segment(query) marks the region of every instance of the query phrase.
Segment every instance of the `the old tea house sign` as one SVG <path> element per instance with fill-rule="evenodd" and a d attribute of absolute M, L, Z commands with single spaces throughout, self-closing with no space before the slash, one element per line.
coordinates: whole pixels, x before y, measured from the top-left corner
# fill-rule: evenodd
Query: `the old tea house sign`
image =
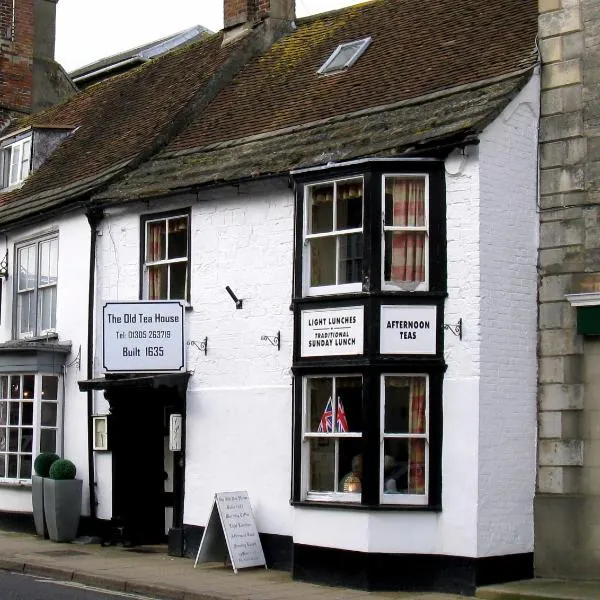
<path fill-rule="evenodd" d="M 184 308 L 182 303 L 177 301 L 149 301 L 147 302 L 109 302 L 104 305 L 103 312 L 103 366 L 107 372 L 179 372 L 185 370 L 185 359 L 183 330 Z"/>

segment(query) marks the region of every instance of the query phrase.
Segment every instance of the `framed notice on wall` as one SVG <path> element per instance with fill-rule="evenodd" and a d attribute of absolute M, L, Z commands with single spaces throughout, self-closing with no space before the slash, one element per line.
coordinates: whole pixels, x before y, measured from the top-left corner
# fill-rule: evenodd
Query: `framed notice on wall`
<path fill-rule="evenodd" d="M 364 340 L 364 310 L 362 306 L 355 307 L 329 308 L 302 311 L 301 322 L 301 357 L 352 355 L 363 354 Z"/>
<path fill-rule="evenodd" d="M 437 336 L 437 306 L 411 305 L 382 305 L 381 309 L 380 326 L 380 354 L 422 354 L 429 355 L 436 354 Z"/>

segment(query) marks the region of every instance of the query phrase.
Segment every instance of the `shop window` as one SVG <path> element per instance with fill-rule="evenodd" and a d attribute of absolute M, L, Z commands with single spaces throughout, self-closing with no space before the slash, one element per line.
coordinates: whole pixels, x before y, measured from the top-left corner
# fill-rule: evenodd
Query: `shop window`
<path fill-rule="evenodd" d="M 4 146 L 0 148 L 0 189 L 10 187 L 21 183 L 30 173 L 32 144 L 30 135 L 19 140 Z"/>
<path fill-rule="evenodd" d="M 383 263 L 383 288 L 410 291 L 427 289 L 428 245 L 427 176 L 384 176 Z"/>
<path fill-rule="evenodd" d="M 428 378 L 421 375 L 383 375 L 382 390 L 381 421 L 381 435 L 382 445 L 380 470 L 382 486 L 380 499 L 384 503 L 427 504 L 428 462 Z"/>
<path fill-rule="evenodd" d="M 49 452 L 56 453 L 59 446 L 59 426 L 61 408 L 59 398 L 59 378 L 53 375 L 31 374 L 0 375 L 0 481 L 18 481 L 31 479 L 33 460 L 39 452 Z"/>
<path fill-rule="evenodd" d="M 304 458 L 305 496 L 309 499 L 349 501 L 360 502 L 362 474 L 361 441 L 361 430 L 362 380 L 361 376 L 305 377 L 304 384 Z"/>
<path fill-rule="evenodd" d="M 310 294 L 324 294 L 340 292 L 360 291 L 362 287 L 363 267 L 363 181 L 361 177 L 306 186 L 306 216 L 304 241 L 305 249 L 305 286 Z"/>
<path fill-rule="evenodd" d="M 58 237 L 52 237 L 21 245 L 16 248 L 17 262 L 16 260 L 17 278 L 15 327 L 17 338 L 22 338 L 45 335 L 56 330 L 56 316 L 58 265 Z"/>
<path fill-rule="evenodd" d="M 143 218 L 144 259 L 143 270 L 143 295 L 146 300 L 189 300 L 189 215 L 178 215 L 155 218 Z"/>

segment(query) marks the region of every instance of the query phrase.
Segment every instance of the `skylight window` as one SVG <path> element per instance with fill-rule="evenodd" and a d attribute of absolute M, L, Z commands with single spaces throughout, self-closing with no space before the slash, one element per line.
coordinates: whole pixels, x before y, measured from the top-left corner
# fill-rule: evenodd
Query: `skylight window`
<path fill-rule="evenodd" d="M 339 72 L 347 69 L 354 64 L 370 44 L 372 40 L 371 36 L 363 39 L 339 45 L 329 58 L 321 67 L 318 71 L 319 74 L 330 74 Z"/>

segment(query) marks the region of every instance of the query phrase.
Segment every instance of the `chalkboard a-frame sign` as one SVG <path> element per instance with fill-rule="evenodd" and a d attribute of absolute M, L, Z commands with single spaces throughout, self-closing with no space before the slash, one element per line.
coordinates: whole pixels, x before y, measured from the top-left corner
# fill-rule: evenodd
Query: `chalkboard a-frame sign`
<path fill-rule="evenodd" d="M 224 492 L 216 493 L 214 499 L 209 519 L 198 550 L 194 565 L 195 569 L 198 562 L 225 561 L 228 555 L 235 574 L 242 568 L 263 566 L 267 567 L 261 543 L 254 519 L 247 491 L 237 492 Z"/>

